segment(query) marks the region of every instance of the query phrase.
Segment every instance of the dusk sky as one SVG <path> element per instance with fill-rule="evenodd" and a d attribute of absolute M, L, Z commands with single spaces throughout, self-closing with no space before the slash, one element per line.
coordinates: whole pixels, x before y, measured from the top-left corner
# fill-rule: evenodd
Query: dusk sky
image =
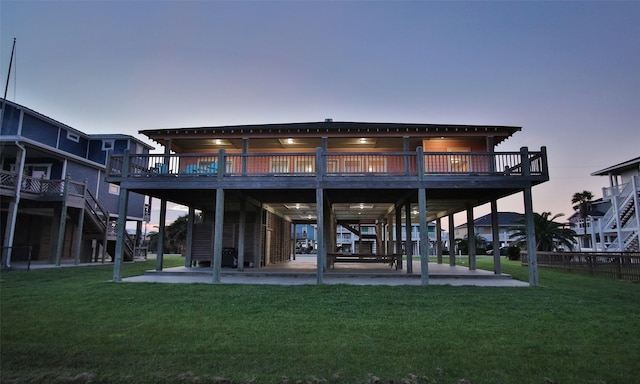
<path fill-rule="evenodd" d="M 454 2 L 282 1 L 276 2 L 164 1 L 0 1 L 0 61 L 4 86 L 14 36 L 17 40 L 16 59 L 7 98 L 86 133 L 126 133 L 146 141 L 137 131 L 156 128 L 322 121 L 326 118 L 342 121 L 514 125 L 524 129 L 497 147 L 497 151 L 517 151 L 523 145 L 534 151 L 547 146 L 552 181 L 533 188 L 534 211 L 570 214 L 572 193 L 590 189 L 598 199 L 609 180 L 589 174 L 640 155 L 640 1 L 619 2 Z M 498 201 L 500 211 L 524 212 L 521 194 Z M 488 213 L 488 207 L 480 207 L 475 217 Z"/>

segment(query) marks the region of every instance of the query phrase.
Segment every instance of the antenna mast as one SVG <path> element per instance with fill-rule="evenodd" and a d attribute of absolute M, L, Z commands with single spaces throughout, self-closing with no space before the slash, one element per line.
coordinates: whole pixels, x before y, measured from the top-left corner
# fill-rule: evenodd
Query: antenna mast
<path fill-rule="evenodd" d="M 4 94 L 4 99 L 6 100 L 8 88 L 9 86 L 11 72 L 15 49 L 16 43 L 16 38 L 14 38 L 13 41 L 13 45 L 10 60 L 7 77 Z"/>

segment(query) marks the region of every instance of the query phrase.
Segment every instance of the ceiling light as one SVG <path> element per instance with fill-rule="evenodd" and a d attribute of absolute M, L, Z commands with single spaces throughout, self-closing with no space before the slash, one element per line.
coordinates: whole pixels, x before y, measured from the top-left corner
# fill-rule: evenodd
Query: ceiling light
<path fill-rule="evenodd" d="M 295 141 L 291 138 L 288 138 L 287 140 L 287 144 L 293 144 L 294 142 Z"/>
<path fill-rule="evenodd" d="M 367 139 L 365 138 L 360 138 L 359 141 L 359 143 L 364 144 L 366 144 L 367 143 Z"/>

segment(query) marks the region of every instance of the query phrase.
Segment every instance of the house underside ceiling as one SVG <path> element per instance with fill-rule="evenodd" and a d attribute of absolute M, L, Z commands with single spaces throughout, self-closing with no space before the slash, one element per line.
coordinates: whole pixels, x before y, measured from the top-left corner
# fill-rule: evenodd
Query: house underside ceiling
<path fill-rule="evenodd" d="M 417 223 L 418 213 L 418 190 L 406 189 L 364 190 L 359 189 L 324 189 L 325 204 L 329 203 L 333 214 L 337 220 L 347 222 L 374 222 L 395 214 L 395 206 L 402 206 L 402 220 L 405 220 L 405 205 L 410 203 L 412 220 Z M 267 190 L 225 190 L 225 209 L 231 211 L 239 210 L 243 201 L 248 201 L 247 209 L 250 210 L 259 205 L 293 222 L 317 222 L 316 189 Z M 427 189 L 427 220 L 432 220 L 465 210 L 468 206 L 475 207 L 520 191 L 510 189 Z M 207 190 L 191 189 L 187 190 L 139 190 L 138 192 L 186 206 L 192 205 L 199 210 L 212 212 L 215 208 L 216 190 Z"/>

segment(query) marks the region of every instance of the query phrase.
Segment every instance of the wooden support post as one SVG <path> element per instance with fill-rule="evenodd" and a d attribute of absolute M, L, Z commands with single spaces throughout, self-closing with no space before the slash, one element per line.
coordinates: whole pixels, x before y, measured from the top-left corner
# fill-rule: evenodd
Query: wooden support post
<path fill-rule="evenodd" d="M 325 235 L 324 231 L 325 227 L 325 220 L 324 215 L 325 211 L 324 206 L 324 194 L 322 188 L 317 188 L 316 193 L 317 226 L 317 245 L 318 243 L 317 252 L 317 284 L 323 284 L 323 276 L 326 263 L 326 256 Z"/>
<path fill-rule="evenodd" d="M 100 257 L 101 259 L 101 263 L 104 264 L 107 251 L 109 233 L 110 231 L 110 222 L 111 222 L 109 213 L 108 212 L 105 218 L 105 230 L 104 235 L 102 241 L 102 248 Z"/>
<path fill-rule="evenodd" d="M 497 200 L 491 200 L 491 223 L 492 227 L 493 249 L 493 254 L 494 274 L 501 275 L 500 242 L 500 237 L 499 222 L 498 217 L 499 213 L 497 207 Z"/>
<path fill-rule="evenodd" d="M 448 227 L 449 235 L 448 233 L 449 241 L 449 265 L 454 266 L 456 265 L 455 232 L 454 215 L 450 214 L 448 217 Z"/>
<path fill-rule="evenodd" d="M 62 255 L 64 248 L 64 241 L 66 230 L 66 226 L 68 206 L 68 195 L 70 179 L 68 174 L 63 183 L 62 201 L 61 210 L 59 218 L 59 223 L 56 243 L 55 254 L 55 265 L 60 266 L 61 262 Z"/>
<path fill-rule="evenodd" d="M 77 265 L 80 263 L 80 253 L 82 249 L 83 240 L 84 212 L 84 208 L 79 209 L 79 215 L 76 234 L 74 244 L 75 245 L 74 252 L 74 264 Z M 86 181 L 85 186 L 86 188 Z"/>
<path fill-rule="evenodd" d="M 255 268 L 262 268 L 261 262 L 262 258 L 262 250 L 261 246 L 264 233 L 263 225 L 262 224 L 263 220 L 264 210 L 261 205 L 256 205 L 255 209 L 255 213 L 254 228 L 255 238 L 253 252 L 254 253 L 253 266 Z"/>
<path fill-rule="evenodd" d="M 418 188 L 418 200 L 419 220 L 420 248 L 421 270 L 421 285 L 428 285 L 429 283 L 428 268 L 430 245 L 428 233 L 427 210 L 426 199 L 426 192 L 425 188 Z"/>
<path fill-rule="evenodd" d="M 413 248 L 412 244 L 411 211 L 411 206 L 409 201 L 405 205 L 405 251 L 407 258 L 407 274 L 413 274 Z"/>
<path fill-rule="evenodd" d="M 468 256 L 469 270 L 476 270 L 476 254 L 475 231 L 474 221 L 473 206 L 470 204 L 468 204 L 466 213 L 467 213 L 467 233 Z"/>
<path fill-rule="evenodd" d="M 393 215 L 388 213 L 387 218 L 387 228 L 386 235 L 387 245 L 387 249 L 386 253 L 389 255 L 393 255 L 394 254 L 393 245 Z"/>
<path fill-rule="evenodd" d="M 436 248 L 437 260 L 437 264 L 442 264 L 443 262 L 443 256 L 442 235 L 442 225 L 441 218 L 436 219 Z"/>
<path fill-rule="evenodd" d="M 195 216 L 195 207 L 189 205 L 188 209 L 187 228 L 185 251 L 185 267 L 192 267 L 193 242 L 193 236 Z"/>
<path fill-rule="evenodd" d="M 527 240 L 528 267 L 529 271 L 529 282 L 530 286 L 538 286 L 538 270 L 537 263 L 536 240 L 535 228 L 533 211 L 532 200 L 532 194 L 531 187 L 527 187 L 524 191 L 525 218 L 526 222 Z"/>
<path fill-rule="evenodd" d="M 529 276 L 529 282 L 530 286 L 537 286 L 538 284 L 537 248 L 536 239 L 534 217 L 532 198 L 532 187 L 529 185 L 523 190 L 527 238 L 527 245 Z M 528 177 L 530 176 L 530 164 L 528 150 L 525 146 L 520 149 L 523 174 L 523 176 Z"/>
<path fill-rule="evenodd" d="M 117 232 L 116 237 L 115 255 L 113 256 L 114 260 L 114 272 L 113 281 L 121 281 L 122 265 L 124 255 L 124 246 L 126 227 L 126 218 L 129 195 L 129 191 L 125 188 L 120 187 L 120 192 L 118 218 L 116 228 Z"/>
<path fill-rule="evenodd" d="M 224 222 L 224 189 L 217 187 L 216 192 L 215 219 L 214 226 L 213 262 L 212 264 L 213 270 L 213 283 L 220 283 L 221 277 L 222 252 L 223 248 L 222 246 Z"/>
<path fill-rule="evenodd" d="M 166 220 L 167 200 L 163 198 L 160 202 L 159 226 L 158 230 L 157 241 L 156 266 L 156 271 L 162 271 L 163 267 L 164 247 L 165 234 L 166 224 Z"/>
<path fill-rule="evenodd" d="M 238 242 L 237 246 L 238 258 L 238 263 L 237 267 L 238 271 L 243 271 L 244 269 L 245 238 L 246 218 L 246 200 L 244 197 L 241 202 L 239 218 L 238 235 Z"/>
<path fill-rule="evenodd" d="M 402 258 L 403 254 L 402 247 L 402 208 L 400 205 L 396 205 L 395 210 L 395 253 L 399 256 L 398 265 L 398 269 L 403 269 L 403 263 Z"/>

